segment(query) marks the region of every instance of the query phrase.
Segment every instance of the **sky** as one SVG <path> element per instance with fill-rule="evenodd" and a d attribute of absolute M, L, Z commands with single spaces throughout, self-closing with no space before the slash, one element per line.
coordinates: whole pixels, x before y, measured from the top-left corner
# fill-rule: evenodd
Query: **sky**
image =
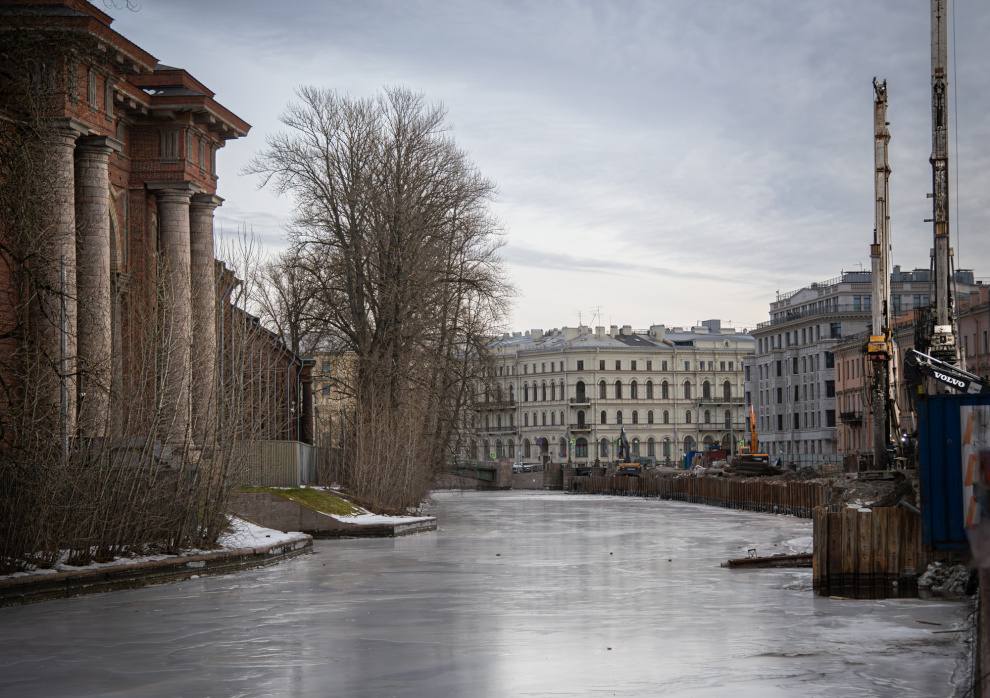
<path fill-rule="evenodd" d="M 516 294 L 506 330 L 585 325 L 688 326 L 712 317 L 744 329 L 766 319 L 775 294 L 868 266 L 873 227 L 873 76 L 888 79 L 893 261 L 905 268 L 928 267 L 931 232 L 930 103 L 930 12 L 928 0 L 609 0 L 475 0 L 138 0 L 134 10 L 108 0 L 100 6 L 116 18 L 114 28 L 166 64 L 183 67 L 214 91 L 217 100 L 253 125 L 247 138 L 230 141 L 218 155 L 220 226 L 226 231 L 247 227 L 268 250 L 284 246 L 293 203 L 240 172 L 281 126 L 278 119 L 300 85 L 327 87 L 359 98 L 373 95 L 386 85 L 404 85 L 446 106 L 452 137 L 499 190 L 493 209 L 504 237 L 503 258 Z M 952 222 L 957 266 L 990 275 L 990 41 L 990 6 L 981 0 L 957 0 L 950 16 L 950 59 Z"/>

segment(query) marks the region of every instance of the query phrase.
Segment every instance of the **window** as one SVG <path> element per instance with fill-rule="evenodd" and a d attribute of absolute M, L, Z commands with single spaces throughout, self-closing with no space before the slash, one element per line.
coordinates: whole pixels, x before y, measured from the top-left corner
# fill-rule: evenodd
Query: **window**
<path fill-rule="evenodd" d="M 575 447 L 575 454 L 577 458 L 588 458 L 588 443 L 585 438 L 581 437 L 576 440 Z"/>
<path fill-rule="evenodd" d="M 546 426 L 547 424 L 546 416 L 546 412 L 541 413 L 542 426 Z"/>
<path fill-rule="evenodd" d="M 605 410 L 600 411 L 600 424 L 604 425 L 607 424 L 607 414 Z"/>
<path fill-rule="evenodd" d="M 206 159 L 207 145 L 205 140 L 201 140 L 200 143 L 199 166 L 201 170 L 206 170 Z"/>
<path fill-rule="evenodd" d="M 541 384 L 541 387 L 542 401 L 547 401 L 547 389 L 546 384 L 545 382 Z"/>
<path fill-rule="evenodd" d="M 798 357 L 793 357 L 792 362 L 792 374 L 797 375 L 799 372 L 799 362 Z"/>
<path fill-rule="evenodd" d="M 652 362 L 651 360 L 647 360 L 646 363 L 646 370 L 648 371 L 652 371 Z"/>
<path fill-rule="evenodd" d="M 87 100 L 90 106 L 94 109 L 98 109 L 97 83 L 95 71 L 90 67 L 87 72 Z"/>
<path fill-rule="evenodd" d="M 556 384 L 551 382 L 550 389 L 551 401 L 556 401 Z"/>
<path fill-rule="evenodd" d="M 567 457 L 567 442 L 562 436 L 559 441 L 559 456 L 562 460 Z"/>
<path fill-rule="evenodd" d="M 638 399 L 638 385 L 637 381 L 633 380 L 630 385 L 630 399 Z"/>
<path fill-rule="evenodd" d="M 577 370 L 579 371 L 583 371 L 584 369 L 584 361 L 582 360 L 577 360 Z"/>
<path fill-rule="evenodd" d="M 640 442 L 638 438 L 634 438 L 631 445 L 631 456 L 638 458 L 640 455 Z"/>
<path fill-rule="evenodd" d="M 666 380 L 661 383 L 661 399 L 665 400 L 669 400 L 669 385 Z"/>
<path fill-rule="evenodd" d="M 710 424 L 711 422 L 711 414 L 710 410 L 705 409 L 703 417 L 705 425 L 706 424 Z"/>
<path fill-rule="evenodd" d="M 727 401 L 731 400 L 731 385 L 730 381 L 725 381 L 723 384 L 723 400 Z"/>
<path fill-rule="evenodd" d="M 532 449 L 530 440 L 528 438 L 523 441 L 523 454 L 524 458 L 531 458 L 531 453 Z"/>
<path fill-rule="evenodd" d="M 703 399 L 710 400 L 711 398 L 711 386 L 708 380 L 703 382 L 702 389 L 702 395 Z"/>
<path fill-rule="evenodd" d="M 683 386 L 684 394 L 684 399 L 691 399 L 691 385 L 690 381 L 685 381 Z"/>
<path fill-rule="evenodd" d="M 606 399 L 606 382 L 603 380 L 599 382 L 599 399 Z"/>
<path fill-rule="evenodd" d="M 776 376 L 781 378 L 782 374 L 782 361 L 777 359 L 776 364 Z"/>
<path fill-rule="evenodd" d="M 113 101 L 114 97 L 113 84 L 112 80 L 108 79 L 105 82 L 104 96 L 105 110 L 108 117 L 112 118 L 114 114 L 114 108 Z"/>
<path fill-rule="evenodd" d="M 834 368 L 834 355 L 832 352 L 824 351 L 825 357 L 825 368 L 827 369 Z"/>
<path fill-rule="evenodd" d="M 528 364 L 523 364 L 523 371 L 524 375 L 527 375 L 528 373 Z"/>
<path fill-rule="evenodd" d="M 777 431 L 783 431 L 783 415 L 778 413 L 777 418 Z"/>
<path fill-rule="evenodd" d="M 841 338 L 841 322 L 831 322 L 830 325 L 830 338 L 835 339 Z"/>
<path fill-rule="evenodd" d="M 654 412 L 650 409 L 647 414 L 647 423 L 650 424 L 654 424 Z"/>
<path fill-rule="evenodd" d="M 632 414 L 632 424 L 638 424 L 638 411 L 633 409 Z"/>
<path fill-rule="evenodd" d="M 524 395 L 523 393 L 524 402 L 528 402 L 529 400 L 529 387 L 528 383 L 524 383 L 523 387 L 524 389 Z"/>
<path fill-rule="evenodd" d="M 646 386 L 646 399 L 650 400 L 654 399 L 654 386 L 652 381 L 647 381 Z"/>
<path fill-rule="evenodd" d="M 637 362 L 636 360 L 632 360 L 631 363 L 631 370 L 633 370 L 633 371 L 637 370 Z"/>
<path fill-rule="evenodd" d="M 687 410 L 686 413 L 685 420 L 688 424 L 692 423 L 692 415 L 691 410 Z"/>
<path fill-rule="evenodd" d="M 605 458 L 608 456 L 609 446 L 609 442 L 607 438 L 602 438 L 599 443 L 598 447 L 599 453 L 599 458 Z"/>
<path fill-rule="evenodd" d="M 835 409 L 826 410 L 826 427 L 836 427 L 835 414 Z"/>
<path fill-rule="evenodd" d="M 551 426 L 555 426 L 556 424 L 556 414 L 555 412 L 551 412 Z"/>
<path fill-rule="evenodd" d="M 835 380 L 826 380 L 825 385 L 826 383 L 826 397 L 829 398 L 835 397 Z"/>
<path fill-rule="evenodd" d="M 623 424 L 623 417 L 622 412 L 621 410 L 616 412 L 616 424 L 620 425 Z"/>
<path fill-rule="evenodd" d="M 684 361 L 684 369 L 685 371 L 689 371 L 690 369 L 690 362 L 688 361 Z"/>
<path fill-rule="evenodd" d="M 529 425 L 529 413 L 524 413 L 524 426 L 528 427 Z"/>
<path fill-rule="evenodd" d="M 670 420 L 669 410 L 664 410 L 662 414 L 662 418 L 663 424 L 669 424 Z"/>
<path fill-rule="evenodd" d="M 800 429 L 800 413 L 795 412 L 794 414 L 793 412 L 793 429 Z"/>
<path fill-rule="evenodd" d="M 600 360 L 599 363 L 599 370 L 606 370 L 605 367 L 605 360 Z"/>
<path fill-rule="evenodd" d="M 172 160 L 179 158 L 179 131 L 176 129 L 162 129 L 160 136 L 160 155 L 161 159 Z"/>
<path fill-rule="evenodd" d="M 622 382 L 617 380 L 614 385 L 615 393 L 615 399 L 622 399 Z"/>
<path fill-rule="evenodd" d="M 509 438 L 507 446 L 508 452 L 507 454 L 508 458 L 513 459 L 515 458 L 515 445 L 513 440 Z"/>
<path fill-rule="evenodd" d="M 733 361 L 729 361 L 728 365 L 728 369 L 729 371 L 733 371 L 734 369 L 734 363 Z"/>
<path fill-rule="evenodd" d="M 656 455 L 655 441 L 653 437 L 649 437 L 647 444 L 647 457 L 655 457 Z"/>
<path fill-rule="evenodd" d="M 661 364 L 661 368 L 663 371 L 667 371 L 668 369 L 668 365 L 666 360 L 663 360 Z"/>
<path fill-rule="evenodd" d="M 793 401 L 797 402 L 800 398 L 799 394 L 800 386 L 796 384 L 792 387 L 794 388 L 793 395 Z"/>
<path fill-rule="evenodd" d="M 776 403 L 778 404 L 782 404 L 783 402 L 783 398 L 782 396 L 783 392 L 781 387 L 777 387 L 776 392 Z"/>
<path fill-rule="evenodd" d="M 615 370 L 621 370 L 621 360 L 616 360 L 615 363 Z"/>
<path fill-rule="evenodd" d="M 724 428 L 728 430 L 732 428 L 732 416 L 730 410 L 725 410 L 724 415 Z"/>

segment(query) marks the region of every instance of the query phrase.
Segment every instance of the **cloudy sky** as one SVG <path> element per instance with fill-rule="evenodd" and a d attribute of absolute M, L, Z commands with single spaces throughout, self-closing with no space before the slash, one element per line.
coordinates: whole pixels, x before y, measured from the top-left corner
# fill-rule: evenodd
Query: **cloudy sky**
<path fill-rule="evenodd" d="M 141 0 L 136 12 L 110 6 L 116 29 L 167 64 L 184 67 L 217 93 L 217 99 L 254 126 L 248 138 L 230 142 L 218 158 L 223 227 L 247 226 L 271 248 L 284 243 L 283 225 L 293 205 L 238 172 L 279 127 L 278 117 L 299 84 L 324 86 L 357 96 L 371 96 L 383 85 L 406 85 L 447 106 L 454 137 L 499 188 L 495 210 L 505 231 L 504 258 L 518 294 L 507 330 L 584 324 L 685 325 L 714 316 L 745 328 L 765 319 L 773 294 L 868 265 L 873 216 L 872 76 L 887 77 L 890 103 L 894 262 L 906 268 L 928 267 L 930 201 L 930 25 L 928 0 L 679 0 L 401 1 Z M 957 72 L 951 86 L 958 141 L 958 202 L 952 201 L 958 266 L 990 277 L 990 41 L 990 9 L 983 0 L 958 0 L 954 11 Z"/>

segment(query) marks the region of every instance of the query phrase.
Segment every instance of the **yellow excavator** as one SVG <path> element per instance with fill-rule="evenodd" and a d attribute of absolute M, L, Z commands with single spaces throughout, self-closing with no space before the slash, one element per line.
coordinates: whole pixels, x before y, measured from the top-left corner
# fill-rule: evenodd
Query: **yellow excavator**
<path fill-rule="evenodd" d="M 749 411 L 749 423 L 750 439 L 749 444 L 741 447 L 740 452 L 732 461 L 732 468 L 734 472 L 747 475 L 756 475 L 773 474 L 779 472 L 776 468 L 771 468 L 769 454 L 759 452 L 758 433 L 754 408 L 750 404 Z"/>

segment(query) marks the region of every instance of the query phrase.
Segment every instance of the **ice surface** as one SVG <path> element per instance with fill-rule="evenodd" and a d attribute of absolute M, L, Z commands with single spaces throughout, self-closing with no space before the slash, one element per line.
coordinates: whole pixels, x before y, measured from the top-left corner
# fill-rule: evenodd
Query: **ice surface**
<path fill-rule="evenodd" d="M 316 541 L 317 554 L 250 571 L 159 586 L 0 609 L 0 696 L 304 696 L 308 697 L 681 696 L 700 697 L 949 696 L 954 668 L 965 652 L 963 633 L 945 632 L 966 624 L 967 604 L 930 601 L 843 601 L 813 597 L 809 570 L 777 569 L 727 570 L 718 565 L 742 549 L 783 550 L 812 533 L 809 521 L 658 500 L 510 492 L 434 494 L 440 531 L 401 538 Z"/>

